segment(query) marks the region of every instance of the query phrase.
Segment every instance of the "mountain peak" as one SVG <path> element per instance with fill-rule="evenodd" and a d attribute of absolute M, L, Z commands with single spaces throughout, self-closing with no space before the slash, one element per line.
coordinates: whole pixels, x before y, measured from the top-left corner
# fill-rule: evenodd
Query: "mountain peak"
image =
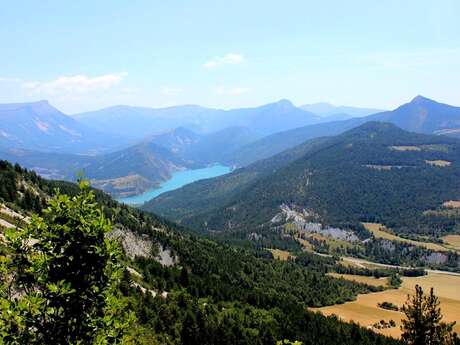
<path fill-rule="evenodd" d="M 347 131 L 342 134 L 343 136 L 347 136 L 351 134 L 360 134 L 367 133 L 377 133 L 398 132 L 402 132 L 403 130 L 395 125 L 391 123 L 380 121 L 369 121 L 357 127 L 351 129 Z"/>
<path fill-rule="evenodd" d="M 294 107 L 294 105 L 290 100 L 286 99 L 282 99 L 278 101 L 275 104 L 278 106 L 287 108 Z"/>
<path fill-rule="evenodd" d="M 429 102 L 430 103 L 434 103 L 435 101 L 426 97 L 420 95 L 416 95 L 418 96 L 414 97 L 410 103 L 417 104 L 425 103 Z"/>

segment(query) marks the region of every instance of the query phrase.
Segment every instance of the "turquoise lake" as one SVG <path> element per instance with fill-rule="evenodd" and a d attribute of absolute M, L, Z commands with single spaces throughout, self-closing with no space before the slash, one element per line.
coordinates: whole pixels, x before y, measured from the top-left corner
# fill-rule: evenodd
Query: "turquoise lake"
<path fill-rule="evenodd" d="M 152 199 L 165 192 L 177 189 L 187 184 L 200 180 L 214 177 L 226 174 L 231 171 L 230 167 L 216 164 L 212 166 L 200 169 L 193 169 L 175 172 L 169 180 L 162 183 L 159 188 L 154 188 L 147 191 L 142 194 L 130 197 L 116 199 L 119 201 L 128 204 L 141 204 Z"/>

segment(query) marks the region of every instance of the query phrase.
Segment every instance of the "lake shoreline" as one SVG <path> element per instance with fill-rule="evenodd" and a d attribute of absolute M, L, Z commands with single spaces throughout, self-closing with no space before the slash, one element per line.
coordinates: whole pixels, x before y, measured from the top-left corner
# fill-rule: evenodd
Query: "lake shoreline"
<path fill-rule="evenodd" d="M 188 184 L 201 180 L 216 177 L 229 173 L 233 170 L 232 167 L 219 164 L 215 164 L 204 168 L 196 169 L 179 170 L 173 173 L 170 179 L 159 184 L 159 187 L 154 187 L 140 194 L 127 197 L 117 198 L 116 201 L 133 206 L 141 206 L 145 203 L 166 192 L 180 188 Z"/>

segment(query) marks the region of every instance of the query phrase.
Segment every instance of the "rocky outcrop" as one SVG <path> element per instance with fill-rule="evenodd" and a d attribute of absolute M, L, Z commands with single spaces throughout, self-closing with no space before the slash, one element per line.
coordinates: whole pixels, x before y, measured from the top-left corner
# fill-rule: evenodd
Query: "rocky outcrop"
<path fill-rule="evenodd" d="M 160 245 L 159 252 L 156 258 L 157 261 L 164 266 L 172 266 L 176 264 L 177 263 L 177 259 L 173 254 L 170 249 L 166 248 L 165 247 L 164 249 L 162 245 Z"/>
<path fill-rule="evenodd" d="M 358 242 L 359 238 L 351 231 L 324 225 L 316 221 L 311 221 L 320 218 L 313 211 L 284 204 L 280 205 L 281 212 L 271 219 L 271 223 L 288 223 L 293 225 L 299 233 L 304 234 L 316 233 L 333 238 L 337 240 L 343 240 L 349 242 Z"/>
<path fill-rule="evenodd" d="M 164 266 L 172 266 L 178 263 L 178 259 L 170 249 L 160 244 L 157 247 L 147 235 L 143 235 L 137 234 L 128 229 L 116 228 L 109 234 L 109 238 L 117 239 L 121 244 L 125 253 L 129 259 L 133 260 L 137 257 L 150 258 L 154 259 Z"/>
<path fill-rule="evenodd" d="M 147 235 L 139 235 L 127 229 L 115 228 L 109 235 L 110 238 L 117 239 L 121 244 L 126 255 L 132 260 L 138 257 L 143 257 L 145 258 L 152 257 L 152 242 Z"/>

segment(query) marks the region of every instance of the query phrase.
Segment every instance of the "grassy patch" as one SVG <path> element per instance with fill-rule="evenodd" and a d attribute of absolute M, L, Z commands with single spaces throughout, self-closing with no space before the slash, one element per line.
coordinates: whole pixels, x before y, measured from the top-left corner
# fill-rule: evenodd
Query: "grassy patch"
<path fill-rule="evenodd" d="M 445 243 L 446 247 L 451 248 L 455 250 L 460 251 L 460 235 L 447 235 L 443 237 L 442 238 L 443 242 Z"/>
<path fill-rule="evenodd" d="M 288 259 L 293 257 L 290 252 L 278 249 L 267 249 L 271 252 L 275 259 L 277 259 L 283 261 L 287 261 Z"/>
<path fill-rule="evenodd" d="M 392 233 L 384 225 L 377 223 L 363 223 L 363 226 L 375 236 L 373 237 L 385 239 L 392 241 L 397 241 L 401 242 L 408 243 L 415 246 L 422 247 L 436 251 L 450 251 L 452 250 L 440 244 L 429 242 L 422 242 L 403 238 Z"/>
<path fill-rule="evenodd" d="M 380 287 L 387 287 L 388 285 L 388 277 L 376 278 L 372 276 L 367 276 L 350 274 L 328 273 L 327 275 L 331 276 L 335 278 L 340 278 L 360 283 L 366 284 L 371 286 Z"/>

